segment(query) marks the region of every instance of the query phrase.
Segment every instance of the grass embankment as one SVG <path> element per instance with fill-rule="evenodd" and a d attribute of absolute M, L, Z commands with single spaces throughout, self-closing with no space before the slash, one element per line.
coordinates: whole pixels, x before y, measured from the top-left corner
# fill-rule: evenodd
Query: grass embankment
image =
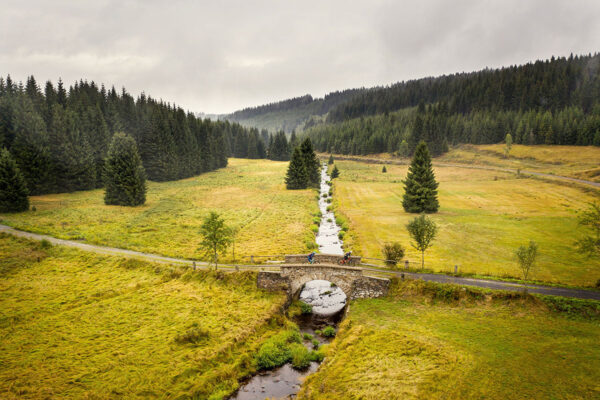
<path fill-rule="evenodd" d="M 269 294 L 256 289 L 255 274 L 248 272 L 234 273 L 196 272 L 143 262 L 93 254 L 0 235 L 0 399 L 63 398 L 67 399 L 158 398 L 222 398 L 237 388 L 239 378 L 254 372 L 258 367 L 255 354 L 267 338 L 287 328 L 279 313 L 285 301 L 284 294 Z"/>
<path fill-rule="evenodd" d="M 504 156 L 504 144 L 495 144 L 493 145 L 461 145 L 435 160 L 439 162 L 451 162 L 526 170 L 564 176 L 593 181 L 600 182 L 600 146 L 567 146 L 545 145 L 528 146 L 524 145 L 513 145 L 508 158 Z"/>
<path fill-rule="evenodd" d="M 578 253 L 574 243 L 583 233 L 577 219 L 579 210 L 586 208 L 589 202 L 599 200 L 596 193 L 533 179 L 517 178 L 515 174 L 492 171 L 445 167 L 434 167 L 439 184 L 440 212 L 430 216 L 438 225 L 438 235 L 431 249 L 426 252 L 425 266 L 433 271 L 452 272 L 457 264 L 460 272 L 503 277 L 522 277 L 513 253 L 516 248 L 532 239 L 540 246 L 537 266 L 530 278 L 548 282 L 582 286 L 593 286 L 600 278 L 600 263 L 597 258 L 588 258 Z M 349 233 L 344 238 L 345 245 L 364 257 L 383 258 L 381 247 L 386 242 L 398 241 L 404 245 L 412 267 L 420 267 L 420 254 L 411 247 L 406 225 L 415 215 L 405 213 L 402 207 L 403 181 L 408 166 L 388 165 L 386 174 L 381 172 L 381 165 L 347 161 L 337 161 L 341 174 L 334 182 L 334 205 L 336 212 L 349 227 Z"/>
<path fill-rule="evenodd" d="M 91 243 L 184 258 L 202 258 L 203 254 L 198 251 L 199 238 L 199 228 L 209 211 L 216 211 L 222 214 L 228 225 L 238 229 L 235 244 L 236 261 L 249 262 L 249 255 L 270 255 L 306 252 L 308 246 L 314 243 L 314 234 L 311 230 L 312 219 L 319 213 L 314 191 L 310 190 L 287 191 L 283 182 L 288 163 L 263 160 L 251 160 L 231 159 L 227 168 L 179 181 L 160 183 L 149 182 L 147 201 L 144 206 L 134 207 L 105 206 L 103 200 L 104 190 L 100 190 L 31 197 L 31 204 L 37 210 L 16 214 L 0 214 L 1 223 L 32 232 L 47 234 L 64 239 L 82 240 Z M 233 261 L 233 246 L 227 253 L 220 261 Z"/>
<path fill-rule="evenodd" d="M 584 399 L 600 398 L 600 319 L 600 303 L 565 300 L 559 305 L 549 299 L 511 293 L 493 292 L 409 280 L 393 284 L 389 298 L 362 300 L 353 302 L 334 342 L 330 344 L 325 360 L 318 371 L 307 379 L 299 395 L 299 399 L 448 399 Z M 555 312 L 558 307 L 564 311 Z"/>

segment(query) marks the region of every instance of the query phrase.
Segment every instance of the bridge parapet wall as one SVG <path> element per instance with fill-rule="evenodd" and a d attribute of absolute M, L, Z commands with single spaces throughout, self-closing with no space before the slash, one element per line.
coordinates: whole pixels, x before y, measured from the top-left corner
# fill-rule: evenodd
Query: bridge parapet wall
<path fill-rule="evenodd" d="M 343 258 L 343 256 L 330 254 L 315 254 L 314 259 L 314 264 L 328 264 L 339 265 L 339 261 Z M 308 254 L 299 254 L 295 255 L 285 255 L 285 264 L 309 264 L 308 259 Z M 350 266 L 358 266 L 361 261 L 361 257 L 357 256 L 351 256 L 348 261 L 345 265 Z"/>

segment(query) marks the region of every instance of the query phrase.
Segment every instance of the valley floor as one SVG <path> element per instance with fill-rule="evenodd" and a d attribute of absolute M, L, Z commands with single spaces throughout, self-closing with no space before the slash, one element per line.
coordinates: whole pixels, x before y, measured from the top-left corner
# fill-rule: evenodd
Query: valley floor
<path fill-rule="evenodd" d="M 359 300 L 351 303 L 349 312 L 317 373 L 307 379 L 298 398 L 303 400 L 332 399 L 578 399 L 600 399 L 600 347 L 596 345 L 600 340 L 600 305 L 591 303 L 596 314 L 590 318 L 553 312 L 538 298 L 469 291 L 468 295 L 456 288 L 414 281 L 397 282 L 390 297 L 379 299 Z"/>
<path fill-rule="evenodd" d="M 460 272 L 503 277 L 522 277 L 514 256 L 515 249 L 533 239 L 539 246 L 538 262 L 530 278 L 542 281 L 592 287 L 600 278 L 600 260 L 582 255 L 577 251 L 575 243 L 585 232 L 577 220 L 577 215 L 591 203 L 599 199 L 597 191 L 531 178 L 519 177 L 512 173 L 454 167 L 435 166 L 434 170 L 439 184 L 440 211 L 430 216 L 438 224 L 438 234 L 431 248 L 425 255 L 425 267 L 437 272 L 453 272 L 455 264 Z M 336 214 L 343 217 L 350 233 L 344 238 L 346 246 L 364 257 L 383 258 L 382 249 L 383 243 L 398 241 L 405 247 L 412 268 L 420 268 L 421 254 L 411 247 L 406 225 L 416 215 L 405 213 L 402 207 L 403 183 L 408 167 L 404 165 L 387 165 L 387 173 L 382 173 L 382 165 L 340 160 L 335 163 L 342 173 L 334 183 L 334 205 Z"/>
<path fill-rule="evenodd" d="M 70 399 L 157 398 L 222 398 L 238 387 L 238 379 L 255 372 L 254 355 L 263 340 L 281 329 L 279 315 L 286 298 L 283 294 L 264 293 L 256 288 L 256 275 L 250 272 L 230 273 L 202 272 L 110 256 L 99 255 L 0 234 L 0 399 L 29 399 L 52 398 Z"/>

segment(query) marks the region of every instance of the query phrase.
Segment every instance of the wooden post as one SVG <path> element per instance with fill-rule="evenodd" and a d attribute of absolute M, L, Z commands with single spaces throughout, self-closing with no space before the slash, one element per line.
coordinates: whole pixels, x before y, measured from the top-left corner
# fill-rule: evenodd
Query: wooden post
<path fill-rule="evenodd" d="M 408 270 L 409 268 L 409 260 L 405 260 L 405 269 Z"/>
<path fill-rule="evenodd" d="M 458 272 L 458 267 L 456 264 L 454 267 L 454 274 L 457 274 Z"/>
<path fill-rule="evenodd" d="M 193 270 L 196 270 L 196 263 L 194 260 L 192 266 L 193 266 Z"/>

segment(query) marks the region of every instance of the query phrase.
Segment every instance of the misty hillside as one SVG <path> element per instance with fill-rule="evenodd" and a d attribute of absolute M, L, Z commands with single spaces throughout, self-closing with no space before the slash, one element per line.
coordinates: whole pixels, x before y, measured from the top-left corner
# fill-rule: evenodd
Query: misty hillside
<path fill-rule="evenodd" d="M 302 130 L 306 124 L 314 124 L 309 120 L 317 121 L 322 120 L 324 116 L 333 108 L 353 98 L 356 94 L 361 93 L 365 89 L 350 89 L 340 92 L 336 91 L 325 95 L 324 98 L 314 98 L 308 94 L 303 96 L 259 106 L 246 108 L 227 115 L 220 116 L 220 118 L 239 123 L 244 126 L 249 127 L 255 127 L 261 129 L 266 129 L 272 132 L 280 130 L 290 133 L 295 130 Z"/>

